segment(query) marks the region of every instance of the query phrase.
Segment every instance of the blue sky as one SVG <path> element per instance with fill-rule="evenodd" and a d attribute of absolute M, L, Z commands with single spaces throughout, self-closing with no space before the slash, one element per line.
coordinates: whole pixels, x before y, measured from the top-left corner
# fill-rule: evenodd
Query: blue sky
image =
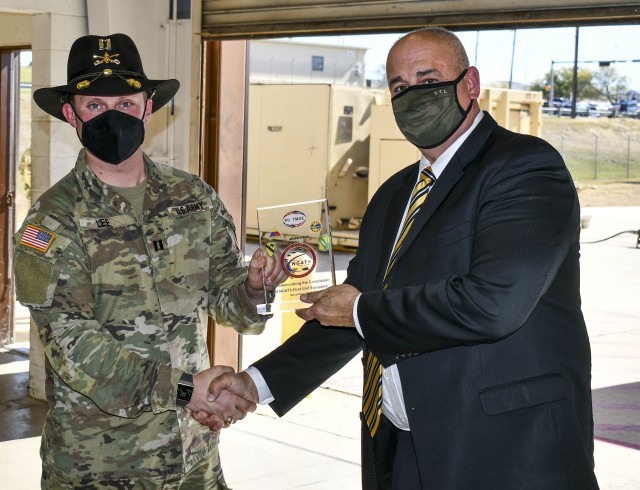
<path fill-rule="evenodd" d="M 513 59 L 513 81 L 526 84 L 543 77 L 550 70 L 551 62 L 573 62 L 574 57 L 576 29 L 572 27 L 561 28 L 521 29 L 516 31 L 515 55 Z M 579 32 L 579 61 L 632 60 L 636 58 L 639 62 L 614 63 L 620 74 L 627 75 L 631 89 L 640 90 L 640 26 L 632 26 L 614 26 L 580 27 Z M 476 65 L 480 70 L 481 80 L 488 83 L 494 81 L 508 81 L 510 76 L 514 33 L 513 29 L 499 31 L 480 31 L 458 32 L 468 54 L 471 63 Z M 307 42 L 370 48 L 366 56 L 367 70 L 371 70 L 384 63 L 389 47 L 399 37 L 397 33 L 374 35 L 335 36 L 302 38 Z M 581 65 L 593 71 L 598 69 L 597 62 Z M 571 66 L 571 64 L 557 64 L 554 69 Z"/>

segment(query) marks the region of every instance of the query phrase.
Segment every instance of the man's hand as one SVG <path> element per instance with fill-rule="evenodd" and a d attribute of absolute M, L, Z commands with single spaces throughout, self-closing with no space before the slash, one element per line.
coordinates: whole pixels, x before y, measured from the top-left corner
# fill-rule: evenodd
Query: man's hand
<path fill-rule="evenodd" d="M 256 386 L 251 377 L 246 372 L 234 373 L 233 372 L 221 375 L 213 380 L 210 385 L 208 391 L 208 401 L 216 401 L 224 391 L 229 391 L 240 397 L 253 403 L 257 404 L 259 400 L 259 396 Z"/>
<path fill-rule="evenodd" d="M 208 388 L 208 401 L 216 404 L 227 398 L 241 398 L 247 403 L 253 405 L 254 409 L 259 399 L 257 389 L 251 377 L 246 372 L 234 373 L 230 371 L 212 380 Z M 205 411 L 200 411 L 193 414 L 194 418 L 200 423 L 209 427 L 214 431 L 218 423 L 216 416 L 212 415 Z"/>
<path fill-rule="evenodd" d="M 248 412 L 256 411 L 256 403 L 235 394 L 231 391 L 226 391 L 210 401 L 208 389 L 212 381 L 219 376 L 225 374 L 233 375 L 233 368 L 226 366 L 215 366 L 193 376 L 194 387 L 193 394 L 190 402 L 186 407 L 192 414 L 196 420 L 207 418 L 208 423 L 204 424 L 215 431 L 228 426 L 236 421 L 244 418 Z"/>
<path fill-rule="evenodd" d="M 324 326 L 349 327 L 355 327 L 355 323 L 353 317 L 353 306 L 356 298 L 360 292 L 355 287 L 345 284 L 332 286 L 323 290 L 301 295 L 300 298 L 304 303 L 313 303 L 309 308 L 296 310 L 296 314 L 305 321 L 316 319 Z"/>
<path fill-rule="evenodd" d="M 254 253 L 249 264 L 247 279 L 245 283 L 245 288 L 250 299 L 257 305 L 264 301 L 264 288 L 269 291 L 273 290 L 280 284 L 286 280 L 287 276 L 283 270 L 279 259 L 280 255 L 277 251 L 274 255 L 269 255 L 263 247 L 259 247 Z"/>

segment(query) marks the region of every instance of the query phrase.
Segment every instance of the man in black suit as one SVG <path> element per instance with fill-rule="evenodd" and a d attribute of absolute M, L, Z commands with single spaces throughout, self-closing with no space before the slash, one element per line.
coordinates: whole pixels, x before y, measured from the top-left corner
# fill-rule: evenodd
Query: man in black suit
<path fill-rule="evenodd" d="M 386 66 L 397 124 L 407 139 L 422 150 L 422 159 L 391 177 L 375 194 L 362 221 L 359 250 L 349 265 L 345 283 L 306 296 L 310 307 L 297 313 L 307 321 L 296 335 L 240 375 L 229 374 L 215 380 L 209 389 L 213 398 L 225 387 L 254 401 L 267 402 L 281 416 L 363 349 L 365 372 L 362 419 L 363 489 L 405 489 L 589 490 L 598 488 L 593 469 L 593 427 L 590 384 L 590 345 L 581 309 L 579 266 L 579 205 L 572 179 L 560 155 L 547 142 L 500 128 L 490 115 L 479 109 L 480 79 L 456 36 L 441 28 L 428 28 L 407 34 L 391 48 Z"/>

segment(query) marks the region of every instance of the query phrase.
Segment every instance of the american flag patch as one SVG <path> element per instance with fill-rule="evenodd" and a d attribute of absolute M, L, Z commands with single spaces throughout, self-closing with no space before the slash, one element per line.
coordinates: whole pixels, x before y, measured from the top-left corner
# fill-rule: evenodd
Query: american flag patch
<path fill-rule="evenodd" d="M 27 225 L 23 233 L 19 243 L 26 246 L 45 252 L 47 251 L 56 235 L 32 225 Z"/>

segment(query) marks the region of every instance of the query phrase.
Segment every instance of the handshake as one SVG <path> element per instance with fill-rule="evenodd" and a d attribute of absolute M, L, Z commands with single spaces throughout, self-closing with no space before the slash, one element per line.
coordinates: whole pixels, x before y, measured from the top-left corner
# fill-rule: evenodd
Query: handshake
<path fill-rule="evenodd" d="M 198 422 L 214 431 L 218 431 L 244 418 L 248 412 L 254 412 L 259 398 L 257 389 L 251 377 L 245 372 L 235 373 L 232 367 L 226 366 L 215 366 L 193 376 L 194 389 L 191 400 L 186 408 L 189 412 Z"/>

